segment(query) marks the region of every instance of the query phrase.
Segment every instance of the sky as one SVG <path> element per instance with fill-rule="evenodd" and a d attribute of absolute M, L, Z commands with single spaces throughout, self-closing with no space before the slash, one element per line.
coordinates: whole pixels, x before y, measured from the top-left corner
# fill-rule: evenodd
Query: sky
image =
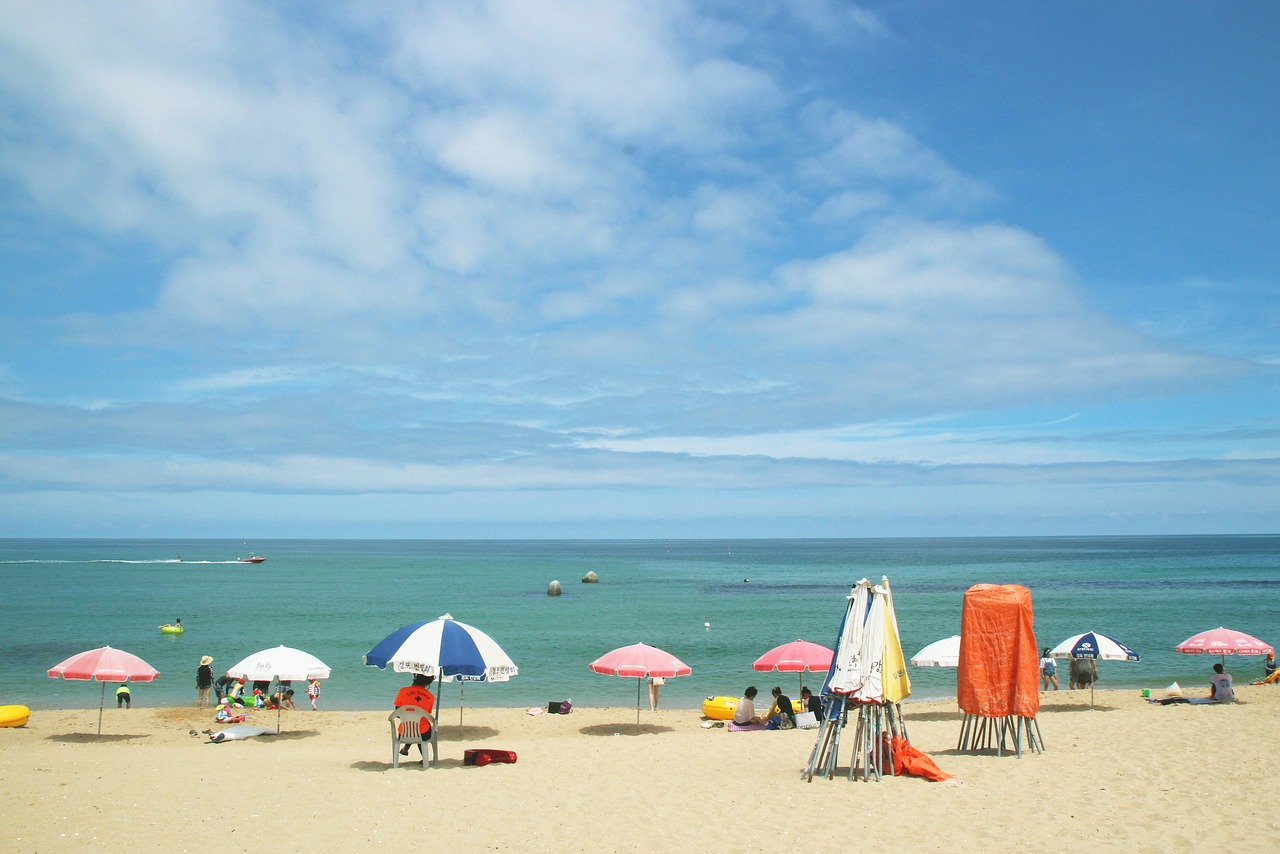
<path fill-rule="evenodd" d="M 706 538 L 1204 534 L 1280 533 L 1280 89 L 1280 4 L 1164 2 L 619 2 L 10 2 L 0 15 L 0 537 Z"/>

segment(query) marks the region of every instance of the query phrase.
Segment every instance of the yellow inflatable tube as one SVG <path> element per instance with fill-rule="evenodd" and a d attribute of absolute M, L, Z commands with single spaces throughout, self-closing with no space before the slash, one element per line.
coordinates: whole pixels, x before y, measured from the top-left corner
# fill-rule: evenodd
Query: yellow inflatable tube
<path fill-rule="evenodd" d="M 714 720 L 732 720 L 739 698 L 726 696 L 712 696 L 705 699 L 702 704 L 702 713 L 704 717 Z M 805 711 L 805 706 L 803 700 L 792 700 L 793 711 L 799 713 Z M 759 713 L 768 710 L 757 707 Z"/>
<path fill-rule="evenodd" d="M 30 711 L 28 707 L 21 705 L 6 705 L 0 707 L 0 727 L 20 727 L 26 725 L 30 715 Z"/>
<path fill-rule="evenodd" d="M 739 698 L 724 696 L 713 696 L 705 699 L 702 705 L 703 716 L 713 720 L 732 720 Z"/>

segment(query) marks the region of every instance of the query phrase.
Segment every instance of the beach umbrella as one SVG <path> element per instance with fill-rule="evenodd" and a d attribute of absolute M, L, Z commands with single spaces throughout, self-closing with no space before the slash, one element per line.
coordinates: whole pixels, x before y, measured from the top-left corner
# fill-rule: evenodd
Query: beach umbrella
<path fill-rule="evenodd" d="M 822 645 L 798 639 L 769 650 L 752 664 L 753 670 L 764 672 L 795 672 L 799 674 L 800 684 L 803 688 L 803 672 L 827 672 L 835 651 Z"/>
<path fill-rule="evenodd" d="M 518 667 L 499 645 L 486 633 L 474 627 L 456 620 L 448 613 L 435 620 L 419 622 L 400 627 L 378 642 L 362 659 L 367 666 L 431 676 L 442 682 L 455 681 L 460 682 L 460 728 L 462 724 L 465 682 L 504 682 L 518 674 Z"/>
<path fill-rule="evenodd" d="M 1098 632 L 1091 631 L 1069 637 L 1050 650 L 1050 657 L 1062 659 L 1082 659 L 1138 662 L 1141 656 L 1121 642 Z M 1096 675 L 1090 683 L 1090 704 L 1093 705 Z"/>
<path fill-rule="evenodd" d="M 959 660 L 960 636 L 956 635 L 930 643 L 909 660 L 912 665 L 920 667 L 934 667 L 957 668 Z"/>
<path fill-rule="evenodd" d="M 330 668 L 315 656 L 301 650 L 281 645 L 254 653 L 227 670 L 227 676 L 248 681 L 270 681 L 273 677 L 278 681 L 307 681 L 313 679 L 327 679 L 330 675 Z M 277 732 L 280 731 L 281 702 L 277 707 Z"/>
<path fill-rule="evenodd" d="M 637 679 L 637 727 L 639 726 L 641 697 L 641 680 L 654 676 L 669 678 L 691 675 L 691 668 L 673 655 L 659 648 L 638 643 L 614 649 L 589 664 L 589 669 L 595 673 Z"/>
<path fill-rule="evenodd" d="M 136 655 L 107 646 L 79 653 L 66 659 L 47 671 L 48 677 L 84 681 L 95 680 L 102 683 L 98 729 L 100 736 L 103 710 L 105 702 L 105 682 L 150 682 L 159 676 L 160 672 Z"/>
<path fill-rule="evenodd" d="M 1274 652 L 1273 646 L 1245 633 L 1222 627 L 1218 627 L 1192 636 L 1174 648 L 1176 652 L 1187 654 L 1219 654 L 1223 663 L 1227 654 L 1246 655 L 1261 655 Z"/>

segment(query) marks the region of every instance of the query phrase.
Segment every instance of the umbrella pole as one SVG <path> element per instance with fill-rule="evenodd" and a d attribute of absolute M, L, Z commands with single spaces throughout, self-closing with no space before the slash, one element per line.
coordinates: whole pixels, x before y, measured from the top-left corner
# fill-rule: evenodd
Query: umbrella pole
<path fill-rule="evenodd" d="M 465 731 L 463 727 L 463 714 L 465 703 L 465 682 L 460 680 L 460 697 L 459 720 L 460 736 L 465 738 Z"/>
<path fill-rule="evenodd" d="M 636 708 L 637 712 L 636 727 L 638 734 L 640 722 L 641 692 L 641 679 L 637 677 L 637 695 Z"/>
<path fill-rule="evenodd" d="M 105 682 L 101 682 L 100 709 L 97 734 L 100 736 L 101 732 L 101 727 L 103 714 L 103 710 L 105 702 Z"/>
<path fill-rule="evenodd" d="M 444 693 L 443 687 L 444 683 L 443 674 L 438 682 L 438 692 L 435 711 L 437 725 L 441 721 L 442 717 Z"/>

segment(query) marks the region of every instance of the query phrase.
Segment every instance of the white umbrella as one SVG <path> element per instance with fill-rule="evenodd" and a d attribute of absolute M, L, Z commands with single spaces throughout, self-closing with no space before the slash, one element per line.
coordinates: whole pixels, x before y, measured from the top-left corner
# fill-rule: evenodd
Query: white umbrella
<path fill-rule="evenodd" d="M 951 637 L 936 641 L 921 649 L 910 661 L 912 665 L 920 667 L 939 667 L 954 668 L 958 667 L 959 652 L 961 639 L 959 634 Z"/>
<path fill-rule="evenodd" d="M 227 670 L 227 676 L 248 681 L 270 681 L 273 677 L 279 681 L 306 681 L 312 679 L 327 679 L 330 675 L 330 668 L 315 656 L 300 650 L 281 645 L 252 654 Z M 278 707 L 277 733 L 280 731 L 280 703 Z"/>

